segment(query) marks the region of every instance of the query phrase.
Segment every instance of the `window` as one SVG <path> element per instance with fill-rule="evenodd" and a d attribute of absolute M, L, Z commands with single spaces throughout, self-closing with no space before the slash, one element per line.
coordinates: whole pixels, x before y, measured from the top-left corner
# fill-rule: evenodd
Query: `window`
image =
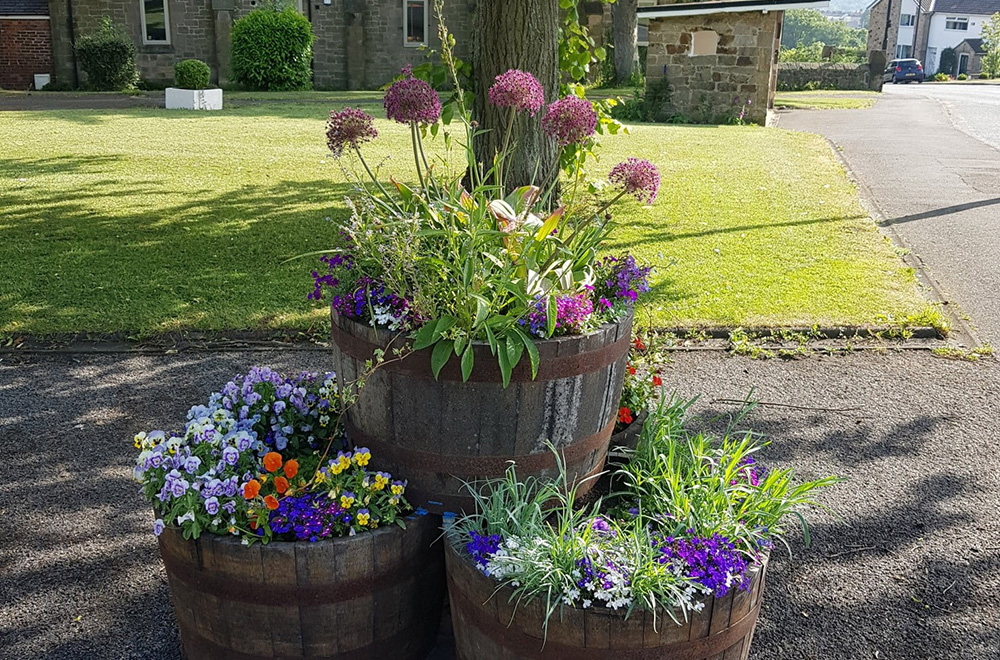
<path fill-rule="evenodd" d="M 902 27 L 907 26 L 915 26 L 915 15 L 911 14 L 901 14 L 900 19 L 899 25 Z"/>
<path fill-rule="evenodd" d="M 403 30 L 404 36 L 404 46 L 411 47 L 418 47 L 426 44 L 427 22 L 427 0 L 404 0 L 403 6 L 404 10 Z"/>
<path fill-rule="evenodd" d="M 692 40 L 690 56 L 709 55 L 715 55 L 717 51 L 719 36 L 716 32 L 709 30 L 703 30 L 692 33 Z"/>
<path fill-rule="evenodd" d="M 946 17 L 946 21 L 945 28 L 949 30 L 967 31 L 969 19 L 966 17 Z"/>
<path fill-rule="evenodd" d="M 913 45 L 897 45 L 895 55 L 896 59 L 903 59 L 912 57 L 913 49 Z"/>
<path fill-rule="evenodd" d="M 140 0 L 142 36 L 144 44 L 169 44 L 169 17 L 167 5 L 167 0 Z"/>

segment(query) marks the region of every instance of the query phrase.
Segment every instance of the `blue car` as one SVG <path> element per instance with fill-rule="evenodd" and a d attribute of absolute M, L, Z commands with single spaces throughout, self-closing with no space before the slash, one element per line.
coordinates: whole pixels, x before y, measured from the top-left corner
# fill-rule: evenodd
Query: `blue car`
<path fill-rule="evenodd" d="M 891 82 L 896 85 L 901 82 L 908 83 L 912 81 L 923 83 L 925 75 L 922 65 L 919 60 L 911 58 L 905 59 L 894 59 L 889 62 L 883 76 L 883 82 Z"/>

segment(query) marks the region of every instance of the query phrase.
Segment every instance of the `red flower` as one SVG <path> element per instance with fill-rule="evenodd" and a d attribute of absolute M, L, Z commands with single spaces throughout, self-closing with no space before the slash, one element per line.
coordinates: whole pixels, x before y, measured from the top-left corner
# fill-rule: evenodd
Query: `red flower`
<path fill-rule="evenodd" d="M 636 337 L 633 343 L 634 347 L 638 350 L 645 350 L 646 346 L 645 345 L 639 337 Z"/>
<path fill-rule="evenodd" d="M 629 424 L 633 421 L 633 417 L 631 411 L 628 407 L 621 407 L 619 411 L 618 420 L 621 423 L 625 424 Z"/>
<path fill-rule="evenodd" d="M 658 375 L 654 375 L 652 378 L 652 384 L 654 387 L 658 387 L 662 386 L 662 380 Z"/>
<path fill-rule="evenodd" d="M 636 373 L 636 368 L 630 365 L 627 366 L 627 371 L 629 375 L 635 375 Z"/>

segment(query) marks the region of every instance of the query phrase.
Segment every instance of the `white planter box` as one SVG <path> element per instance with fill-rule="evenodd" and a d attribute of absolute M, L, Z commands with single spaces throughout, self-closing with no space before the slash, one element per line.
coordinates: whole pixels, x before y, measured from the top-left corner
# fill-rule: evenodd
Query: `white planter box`
<path fill-rule="evenodd" d="M 223 102 L 221 89 L 190 90 L 175 88 L 166 88 L 165 93 L 165 108 L 170 109 L 209 110 L 221 110 Z"/>
<path fill-rule="evenodd" d="M 51 82 L 51 74 L 33 74 L 34 82 L 34 90 L 42 90 L 45 86 Z"/>

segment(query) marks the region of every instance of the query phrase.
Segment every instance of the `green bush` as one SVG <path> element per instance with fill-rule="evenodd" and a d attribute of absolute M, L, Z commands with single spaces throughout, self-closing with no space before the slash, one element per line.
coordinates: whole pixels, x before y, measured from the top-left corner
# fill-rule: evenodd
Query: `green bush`
<path fill-rule="evenodd" d="M 182 89 L 195 90 L 205 89 L 209 86 L 210 78 L 210 70 L 207 64 L 197 59 L 188 59 L 177 63 L 174 67 L 175 86 Z"/>
<path fill-rule="evenodd" d="M 957 80 L 962 81 L 968 80 L 968 75 L 964 73 L 962 73 L 957 76 Z"/>
<path fill-rule="evenodd" d="M 270 91 L 282 91 L 306 89 L 311 87 L 311 62 L 314 37 L 311 24 L 308 19 L 293 9 L 264 8 L 253 11 L 234 23 L 232 30 L 232 62 L 233 80 L 246 88 Z"/>
<path fill-rule="evenodd" d="M 100 28 L 94 33 L 83 36 L 76 41 L 75 51 L 79 65 L 87 75 L 87 86 L 92 89 L 104 91 L 120 91 L 133 88 L 139 78 L 135 63 L 136 48 L 131 39 L 121 30 L 113 24 L 110 18 L 106 17 L 102 20 Z"/>
<path fill-rule="evenodd" d="M 978 77 L 981 79 L 988 79 L 989 77 L 989 75 L 985 72 L 981 72 Z"/>
<path fill-rule="evenodd" d="M 943 73 L 950 76 L 954 74 L 957 68 L 958 59 L 957 54 L 953 48 L 946 48 L 942 50 L 939 64 L 938 73 Z"/>
<path fill-rule="evenodd" d="M 933 78 L 934 81 L 943 82 L 950 81 L 951 77 L 945 73 L 939 72 L 934 75 Z"/>

